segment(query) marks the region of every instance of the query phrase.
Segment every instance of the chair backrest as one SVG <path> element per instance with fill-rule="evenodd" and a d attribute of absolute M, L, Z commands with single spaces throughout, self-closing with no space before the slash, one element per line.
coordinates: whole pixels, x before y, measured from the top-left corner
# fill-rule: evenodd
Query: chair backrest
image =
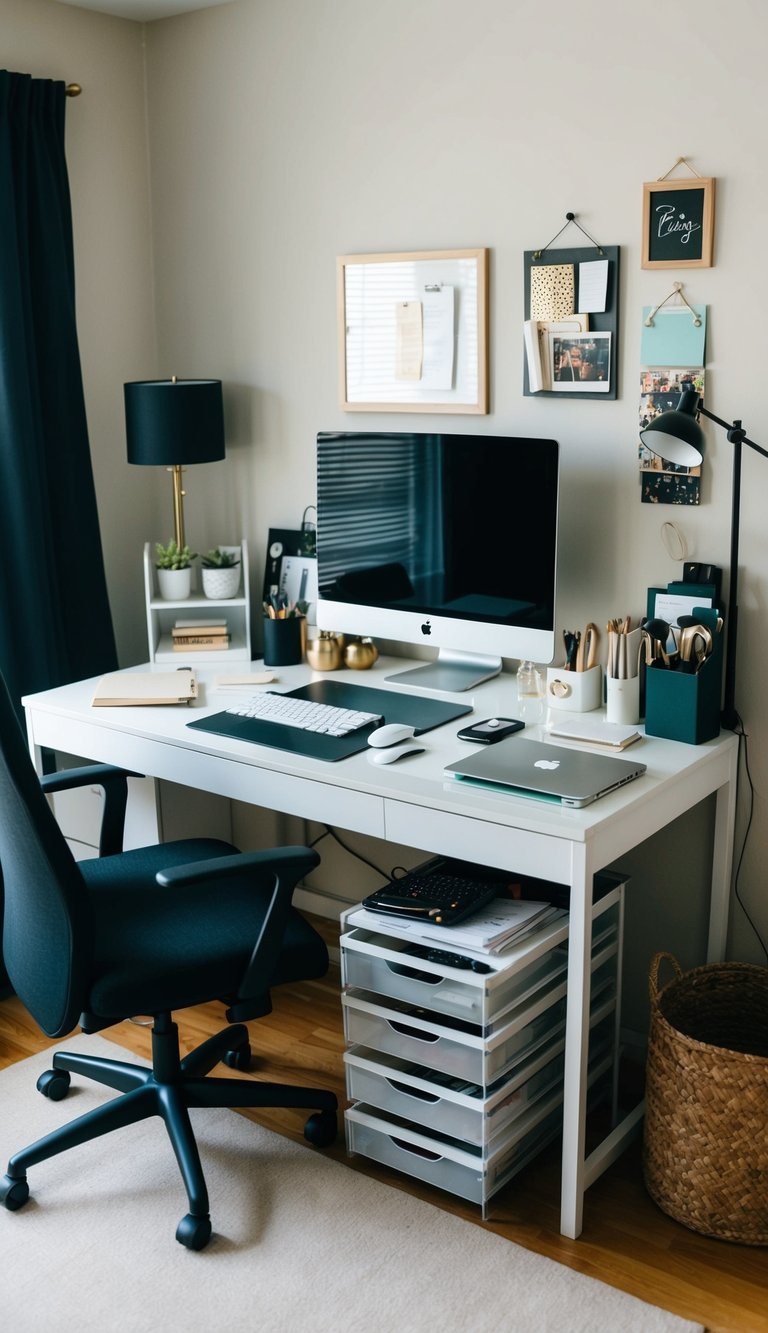
<path fill-rule="evenodd" d="M 92 948 L 92 934 L 84 886 L 80 872 L 42 792 L 4 681 L 0 676 L 0 859 L 5 897 L 3 939 L 4 961 L 14 989 L 42 1029 L 51 1037 L 63 1036 L 74 1028 L 85 1005 L 85 993 Z"/>

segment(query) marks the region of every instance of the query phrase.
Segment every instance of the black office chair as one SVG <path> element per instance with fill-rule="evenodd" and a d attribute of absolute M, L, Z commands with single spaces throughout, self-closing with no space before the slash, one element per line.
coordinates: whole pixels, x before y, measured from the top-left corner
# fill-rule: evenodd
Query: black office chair
<path fill-rule="evenodd" d="M 37 778 L 5 685 L 0 677 L 0 857 L 5 893 L 4 952 L 12 985 L 41 1028 L 49 1037 L 62 1037 L 78 1025 L 89 1034 L 136 1015 L 152 1016 L 153 1068 L 57 1050 L 36 1087 L 49 1098 L 59 1101 L 68 1091 L 71 1071 L 83 1074 L 123 1094 L 12 1156 L 0 1188 L 0 1200 L 15 1211 L 29 1199 L 26 1169 L 62 1151 L 155 1114 L 163 1118 L 181 1171 L 190 1207 L 177 1228 L 176 1239 L 191 1250 L 203 1249 L 211 1235 L 207 1189 L 188 1111 L 190 1107 L 295 1107 L 315 1110 L 305 1126 L 305 1137 L 320 1147 L 337 1137 L 336 1098 L 330 1091 L 247 1080 L 205 1077 L 220 1060 L 239 1071 L 248 1070 L 251 1054 L 246 1021 L 271 1012 L 270 986 L 317 978 L 327 971 L 329 954 L 322 939 L 290 903 L 295 884 L 320 861 L 315 851 L 299 847 L 243 854 L 225 841 L 197 838 L 120 853 L 127 792 L 127 774 L 103 765 Z M 105 795 L 100 858 L 75 862 L 43 792 L 86 784 L 102 784 Z M 172 1011 L 216 999 L 224 1001 L 230 1026 L 182 1059 Z"/>

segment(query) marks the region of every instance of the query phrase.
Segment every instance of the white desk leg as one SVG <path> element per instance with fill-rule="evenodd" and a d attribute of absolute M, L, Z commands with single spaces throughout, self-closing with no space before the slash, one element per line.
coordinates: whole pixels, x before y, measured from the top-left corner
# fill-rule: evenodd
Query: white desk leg
<path fill-rule="evenodd" d="M 34 734 L 31 717 L 29 710 L 25 709 L 25 719 L 27 734 L 28 746 L 32 762 L 39 777 L 43 777 L 43 754 L 42 747 L 36 744 Z"/>
<path fill-rule="evenodd" d="M 730 903 L 738 763 L 738 747 L 733 747 L 730 758 L 729 781 L 717 790 L 711 887 L 709 932 L 707 956 L 707 962 L 722 961 L 725 956 Z"/>
<path fill-rule="evenodd" d="M 572 844 L 571 894 L 569 924 L 566 1035 L 564 1084 L 561 1198 L 561 1234 L 575 1240 L 582 1230 L 583 1202 L 586 1185 L 585 1158 L 585 1129 L 591 976 L 591 925 L 593 892 L 591 862 L 585 844 Z"/>

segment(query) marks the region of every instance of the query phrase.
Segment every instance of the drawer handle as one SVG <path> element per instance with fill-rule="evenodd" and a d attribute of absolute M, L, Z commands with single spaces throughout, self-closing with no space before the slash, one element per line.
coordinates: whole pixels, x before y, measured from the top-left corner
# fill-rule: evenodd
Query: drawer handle
<path fill-rule="evenodd" d="M 395 1081 L 391 1079 L 386 1079 L 387 1083 L 396 1091 L 407 1096 L 414 1097 L 426 1102 L 435 1103 L 440 1102 L 441 1098 L 437 1095 L 429 1093 L 425 1090 L 414 1088 Z"/>
<path fill-rule="evenodd" d="M 415 968 L 405 965 L 388 962 L 386 964 L 389 970 L 393 973 L 421 983 L 432 985 L 439 985 L 444 978 L 433 974 L 423 972 Z"/>
<path fill-rule="evenodd" d="M 411 1144 L 390 1135 L 391 1142 L 400 1149 L 412 1155 L 416 1155 L 431 1161 L 435 1162 L 443 1160 L 441 1155 L 431 1151 L 419 1145 Z"/>
<path fill-rule="evenodd" d="M 388 1024 L 393 1031 L 412 1039 L 429 1042 L 436 1042 L 440 1040 L 438 1035 L 410 1028 L 404 1024 L 388 1020 Z"/>

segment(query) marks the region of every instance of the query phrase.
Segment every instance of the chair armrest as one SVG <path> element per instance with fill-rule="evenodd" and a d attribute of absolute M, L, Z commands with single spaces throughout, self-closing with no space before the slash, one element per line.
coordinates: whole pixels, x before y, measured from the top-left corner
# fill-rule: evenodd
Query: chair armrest
<path fill-rule="evenodd" d="M 127 778 L 144 775 L 105 764 L 93 764 L 85 766 L 67 769 L 45 775 L 40 780 L 41 788 L 46 795 L 91 785 L 102 786 L 104 797 L 99 843 L 99 855 L 104 856 L 118 853 L 122 850 L 127 799 Z"/>
<path fill-rule="evenodd" d="M 299 880 L 319 864 L 321 858 L 313 849 L 297 846 L 236 854 L 207 861 L 174 867 L 156 873 L 157 882 L 164 887 L 177 887 L 213 879 L 223 879 L 251 874 L 256 884 L 272 885 L 271 896 L 259 934 L 237 991 L 236 1001 L 260 1001 L 250 1008 L 248 1017 L 256 1017 L 270 1012 L 269 988 L 275 962 L 282 945 L 295 888 Z M 241 1020 L 236 1005 L 228 1013 Z"/>

